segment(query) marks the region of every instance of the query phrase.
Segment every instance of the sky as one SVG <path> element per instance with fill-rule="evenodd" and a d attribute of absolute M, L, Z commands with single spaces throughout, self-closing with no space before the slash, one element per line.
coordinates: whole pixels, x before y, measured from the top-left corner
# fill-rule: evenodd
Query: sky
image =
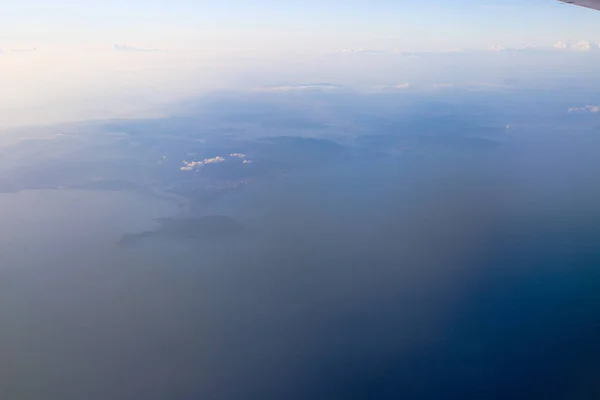
<path fill-rule="evenodd" d="M 0 0 L 0 39 L 0 108 L 4 111 L 0 127 L 22 124 L 157 113 L 165 104 L 217 90 L 246 89 L 261 86 L 323 82 L 366 87 L 397 86 L 418 81 L 442 84 L 448 69 L 469 71 L 476 81 L 489 81 L 481 72 L 507 67 L 504 59 L 497 65 L 490 50 L 535 48 L 587 52 L 598 49 L 600 38 L 599 13 L 549 0 L 489 0 L 423 1 L 395 0 L 306 1 L 236 0 L 224 2 L 183 0 L 163 1 L 118 1 L 58 0 L 51 2 L 36 0 Z M 370 54 L 376 52 L 388 55 L 405 53 L 483 53 L 476 58 L 457 60 L 450 57 L 430 63 L 398 62 L 386 57 L 358 59 L 347 54 Z M 589 71 L 589 62 L 580 57 L 572 65 L 560 60 L 551 61 L 533 57 L 514 59 L 511 67 L 528 67 L 530 72 L 540 65 L 556 65 L 556 71 L 566 67 L 576 71 L 581 65 Z M 438 71 L 442 82 L 433 82 Z"/>
<path fill-rule="evenodd" d="M 257 48 L 275 46 L 291 40 L 315 50 L 325 50 L 337 44 L 353 47 L 385 41 L 407 50 L 483 47 L 503 42 L 512 46 L 531 44 L 543 45 L 567 38 L 591 40 L 600 35 L 596 14 L 550 0 L 468 0 L 419 2 L 407 0 L 296 1 L 282 2 L 271 0 L 236 0 L 225 2 L 180 0 L 168 1 L 118 1 L 110 0 L 101 2 L 66 0 L 47 2 L 39 0 L 3 0 L 1 4 L 3 12 L 0 18 L 4 40 L 3 46 L 26 44 L 50 46 L 85 46 L 125 42 L 145 44 L 155 47 L 162 45 L 175 48 L 190 46 L 207 49 L 214 44 L 225 43 L 238 48 L 250 43 Z M 303 39 L 311 39 L 308 44 Z"/>

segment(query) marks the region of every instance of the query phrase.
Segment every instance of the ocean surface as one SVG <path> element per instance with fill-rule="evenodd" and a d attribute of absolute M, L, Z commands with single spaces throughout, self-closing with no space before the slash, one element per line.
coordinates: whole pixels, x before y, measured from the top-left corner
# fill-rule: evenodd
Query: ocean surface
<path fill-rule="evenodd" d="M 55 190 L 0 195 L 0 398 L 14 400 L 251 399 L 593 399 L 600 383 L 600 257 L 597 226 L 581 220 L 540 213 L 536 217 L 487 222 L 453 212 L 433 214 L 426 212 L 395 216 L 386 229 L 381 228 L 391 217 L 374 222 L 361 220 L 360 229 L 350 229 L 345 215 L 317 214 L 313 218 L 278 215 L 275 222 L 247 226 L 247 239 L 203 242 L 193 238 L 153 237 L 123 248 L 116 244 L 124 234 L 157 229 L 155 218 L 175 215 L 177 203 L 122 192 Z"/>

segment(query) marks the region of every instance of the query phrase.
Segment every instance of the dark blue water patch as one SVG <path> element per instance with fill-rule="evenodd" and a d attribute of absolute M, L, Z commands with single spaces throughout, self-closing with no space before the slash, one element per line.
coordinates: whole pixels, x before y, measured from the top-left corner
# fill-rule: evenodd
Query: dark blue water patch
<path fill-rule="evenodd" d="M 531 266 L 523 265 L 497 265 L 513 272 L 497 271 L 478 287 L 470 297 L 461 316 L 454 324 L 453 333 L 447 337 L 442 347 L 433 357 L 438 365 L 447 365 L 450 390 L 471 393 L 484 393 L 487 398 L 564 398 L 577 390 L 578 376 L 584 377 L 591 370 L 599 371 L 600 346 L 598 340 L 600 333 L 600 276 L 597 269 L 600 258 L 577 257 L 566 259 L 548 259 Z"/>
<path fill-rule="evenodd" d="M 452 316 L 440 328 L 439 340 L 419 344 L 408 350 L 394 344 L 394 337 L 401 343 L 405 327 L 390 323 L 395 314 L 392 307 L 378 310 L 377 314 L 356 319 L 354 325 L 347 326 L 330 353 L 323 356 L 324 364 L 316 374 L 310 398 L 348 399 L 597 399 L 600 392 L 600 251 L 590 251 L 583 237 L 579 243 L 573 243 L 577 236 L 569 235 L 571 246 L 564 246 L 564 237 L 550 235 L 541 237 L 530 236 L 505 242 L 481 260 L 466 294 Z M 386 328 L 388 332 L 379 332 L 379 345 L 373 345 L 369 333 L 377 326 Z M 403 307 L 395 301 L 394 307 Z"/>

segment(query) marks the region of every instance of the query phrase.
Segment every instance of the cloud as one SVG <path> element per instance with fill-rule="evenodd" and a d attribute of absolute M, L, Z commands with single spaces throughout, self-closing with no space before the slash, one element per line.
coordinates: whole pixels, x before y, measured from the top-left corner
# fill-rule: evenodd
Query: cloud
<path fill-rule="evenodd" d="M 504 46 L 500 44 L 495 44 L 497 45 L 492 46 L 491 50 L 494 51 L 501 51 L 505 50 L 505 47 Z"/>
<path fill-rule="evenodd" d="M 593 46 L 594 47 L 599 47 L 596 45 L 594 45 L 588 41 L 581 40 L 583 41 L 579 41 L 571 46 L 572 49 L 578 51 L 582 51 L 586 52 L 591 50 Z"/>
<path fill-rule="evenodd" d="M 595 42 L 587 40 L 581 40 L 574 42 L 570 42 L 561 40 L 554 43 L 551 47 L 547 46 L 527 45 L 515 47 L 506 47 L 500 44 L 491 47 L 490 51 L 501 52 L 540 52 L 556 50 L 561 51 L 587 52 L 593 50 L 599 49 L 600 45 Z"/>
<path fill-rule="evenodd" d="M 197 170 L 202 167 L 203 167 L 204 163 L 202 161 L 196 162 L 198 161 L 182 161 L 183 166 L 179 168 L 182 171 L 188 171 Z"/>
<path fill-rule="evenodd" d="M 225 158 L 224 158 L 220 156 L 217 156 L 213 158 L 208 158 L 203 160 L 202 163 L 206 165 L 207 164 L 211 164 L 220 163 L 226 161 Z"/>
<path fill-rule="evenodd" d="M 332 90 L 339 89 L 341 86 L 329 83 L 311 83 L 309 84 L 295 84 L 285 85 L 271 86 L 255 89 L 259 91 L 274 92 L 302 91 L 311 90 Z"/>
<path fill-rule="evenodd" d="M 345 54 L 349 55 L 356 54 L 373 55 L 371 56 L 382 55 L 414 57 L 460 54 L 479 54 L 492 52 L 499 53 L 541 53 L 556 50 L 567 50 L 575 52 L 584 52 L 600 49 L 600 44 L 594 41 L 586 40 L 582 40 L 571 42 L 562 40 L 552 44 L 548 43 L 528 44 L 510 46 L 500 43 L 490 47 L 478 48 L 459 48 L 442 50 L 418 52 L 408 52 L 395 49 L 372 49 L 354 48 L 346 49 L 336 52 L 336 54 Z"/>
<path fill-rule="evenodd" d="M 11 52 L 14 53 L 27 53 L 36 52 L 37 50 L 37 48 L 14 48 L 16 49 L 11 49 Z"/>
<path fill-rule="evenodd" d="M 358 48 L 356 49 L 345 49 L 341 50 L 341 53 L 345 53 L 364 54 L 373 55 L 384 54 L 388 54 L 392 52 L 388 50 L 382 50 L 368 49 Z"/>
<path fill-rule="evenodd" d="M 251 164 L 253 161 L 246 158 L 247 157 L 246 154 L 242 153 L 232 153 L 231 152 L 230 157 L 233 157 L 238 158 L 242 160 L 243 164 Z"/>
<path fill-rule="evenodd" d="M 379 55 L 397 55 L 407 57 L 419 57 L 425 54 L 420 52 L 411 52 L 403 51 L 396 49 L 369 49 L 357 48 L 355 49 L 344 49 L 338 52 L 342 54 L 353 54 L 374 55 L 372 56 Z"/>
<path fill-rule="evenodd" d="M 160 49 L 152 48 L 145 48 L 126 45 L 122 45 L 116 44 L 114 46 L 115 51 L 132 52 L 158 52 L 162 51 Z"/>
<path fill-rule="evenodd" d="M 568 48 L 568 44 L 566 42 L 562 41 L 557 41 L 553 46 L 553 48 L 559 50 L 563 50 Z"/>
<path fill-rule="evenodd" d="M 411 84 L 407 82 L 403 82 L 405 83 L 403 83 L 398 84 L 392 87 L 395 89 L 407 89 L 411 87 Z"/>
<path fill-rule="evenodd" d="M 218 156 L 211 158 L 207 158 L 201 161 L 182 161 L 183 166 L 179 168 L 182 171 L 187 171 L 198 170 L 205 165 L 210 164 L 215 164 L 220 163 L 226 161 L 224 157 Z"/>
<path fill-rule="evenodd" d="M 479 91 L 488 91 L 507 90 L 514 86 L 512 86 L 509 84 L 501 82 L 479 81 L 473 82 L 448 82 L 436 83 L 428 85 L 427 88 L 434 89 L 454 89 L 458 90 Z"/>
<path fill-rule="evenodd" d="M 595 113 L 599 113 L 600 111 L 600 106 L 586 105 L 588 106 L 575 107 L 569 108 L 568 111 L 570 113 L 580 113 L 584 112 Z"/>
<path fill-rule="evenodd" d="M 377 85 L 372 87 L 372 90 L 376 92 L 384 92 L 397 91 L 410 89 L 413 86 L 408 82 L 403 82 L 403 83 L 388 85 Z"/>
<path fill-rule="evenodd" d="M 565 41 L 559 41 L 554 44 L 553 47 L 556 50 L 569 50 L 579 52 L 587 52 L 599 49 L 600 45 L 592 41 L 584 40 L 580 40 L 574 43 L 570 43 Z"/>
<path fill-rule="evenodd" d="M 519 52 L 534 51 L 538 50 L 538 46 L 534 45 L 524 45 L 516 47 L 505 47 L 505 46 L 501 44 L 497 44 L 497 45 L 492 46 L 491 51 L 502 52 Z"/>

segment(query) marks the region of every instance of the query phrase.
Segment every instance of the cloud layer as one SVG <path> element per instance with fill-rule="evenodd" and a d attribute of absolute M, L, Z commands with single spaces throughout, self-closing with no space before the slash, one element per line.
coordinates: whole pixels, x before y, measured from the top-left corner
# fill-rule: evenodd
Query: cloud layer
<path fill-rule="evenodd" d="M 152 48 L 147 48 L 132 46 L 115 44 L 113 48 L 117 51 L 130 52 L 158 52 L 162 51 L 160 49 Z"/>
<path fill-rule="evenodd" d="M 600 106 L 588 105 L 587 106 L 573 107 L 568 109 L 569 114 L 570 113 L 599 113 L 600 111 Z"/>
<path fill-rule="evenodd" d="M 224 157 L 218 156 L 211 158 L 207 158 L 201 161 L 182 161 L 183 166 L 179 168 L 182 171 L 189 171 L 198 170 L 204 166 L 204 165 L 221 163 L 226 161 Z"/>

